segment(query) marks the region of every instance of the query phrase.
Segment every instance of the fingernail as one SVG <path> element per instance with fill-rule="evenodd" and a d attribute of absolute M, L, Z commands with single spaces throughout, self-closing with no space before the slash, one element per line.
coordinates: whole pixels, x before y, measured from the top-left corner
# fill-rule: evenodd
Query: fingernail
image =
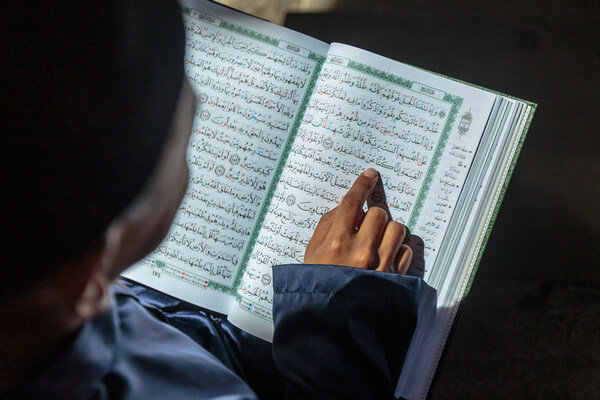
<path fill-rule="evenodd" d="M 339 201 L 338 200 L 337 206 L 340 206 L 345 196 L 342 196 Z"/>
<path fill-rule="evenodd" d="M 377 171 L 371 167 L 364 172 L 364 175 L 373 180 L 375 180 L 379 176 Z"/>

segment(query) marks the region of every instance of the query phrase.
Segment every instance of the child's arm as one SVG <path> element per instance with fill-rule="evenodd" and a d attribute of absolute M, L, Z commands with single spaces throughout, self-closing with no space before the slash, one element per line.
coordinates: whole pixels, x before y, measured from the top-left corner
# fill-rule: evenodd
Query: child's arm
<path fill-rule="evenodd" d="M 404 226 L 390 220 L 380 208 L 372 207 L 365 215 L 361 209 L 377 183 L 377 174 L 365 173 L 359 177 L 339 206 L 321 220 L 306 251 L 305 261 L 314 265 L 282 265 L 274 268 L 274 313 L 275 331 L 273 345 L 273 358 L 276 366 L 286 383 L 286 399 L 377 399 L 392 398 L 401 367 L 415 327 L 421 286 L 421 279 L 383 272 L 407 272 L 412 251 L 401 248 L 405 233 Z"/>

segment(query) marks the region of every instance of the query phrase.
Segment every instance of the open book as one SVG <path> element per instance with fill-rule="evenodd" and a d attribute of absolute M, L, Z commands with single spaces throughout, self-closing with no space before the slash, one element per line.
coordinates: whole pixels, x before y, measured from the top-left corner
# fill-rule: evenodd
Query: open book
<path fill-rule="evenodd" d="M 185 73 L 197 92 L 198 106 L 187 156 L 190 169 L 190 185 L 167 238 L 152 254 L 126 271 L 123 276 L 192 303 L 227 315 L 233 324 L 268 341 L 272 338 L 272 265 L 302 262 L 304 250 L 321 216 L 334 207 L 360 173 L 371 166 L 380 172 L 392 216 L 424 240 L 424 280 L 437 291 L 437 298 L 423 299 L 422 304 L 437 302 L 437 313 L 421 314 L 405 363 L 396 394 L 408 399 L 425 398 L 458 306 L 473 277 L 536 105 L 452 79 L 342 44 L 330 44 L 203 0 L 182 0 L 186 36 Z"/>

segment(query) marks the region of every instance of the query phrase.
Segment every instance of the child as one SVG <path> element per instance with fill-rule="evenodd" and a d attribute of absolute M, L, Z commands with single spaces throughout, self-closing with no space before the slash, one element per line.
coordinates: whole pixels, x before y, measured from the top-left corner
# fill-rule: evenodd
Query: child
<path fill-rule="evenodd" d="M 195 96 L 183 75 L 183 26 L 176 2 L 131 1 L 127 2 L 80 2 L 63 9 L 49 2 L 38 7 L 17 3 L 4 13 L 8 30 L 4 70 L 7 87 L 3 109 L 7 120 L 2 171 L 2 222 L 7 235 L 2 258 L 2 359 L 1 392 L 14 398 L 106 399 L 136 398 L 185 399 L 190 398 L 369 399 L 391 398 L 415 326 L 421 280 L 403 276 L 410 264 L 411 250 L 402 243 L 407 231 L 381 208 L 372 206 L 365 215 L 361 208 L 379 180 L 377 172 L 370 168 L 360 175 L 339 206 L 322 218 L 305 253 L 305 264 L 274 266 L 274 340 L 272 345 L 241 332 L 219 318 L 196 309 L 174 314 L 168 307 L 169 298 L 137 287 L 113 285 L 121 272 L 155 248 L 166 234 L 187 187 L 188 173 L 185 158 L 195 107 Z"/>

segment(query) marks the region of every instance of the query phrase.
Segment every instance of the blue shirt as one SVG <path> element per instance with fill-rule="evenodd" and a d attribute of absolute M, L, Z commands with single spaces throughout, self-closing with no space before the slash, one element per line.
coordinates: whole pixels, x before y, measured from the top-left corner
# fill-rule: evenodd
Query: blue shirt
<path fill-rule="evenodd" d="M 126 287 L 115 285 L 111 291 L 112 305 L 108 311 L 85 323 L 69 349 L 36 377 L 24 385 L 21 394 L 27 398 L 62 399 L 216 399 L 225 400 L 258 399 L 379 399 L 392 398 L 401 367 L 416 324 L 418 304 L 422 281 L 418 278 L 347 267 L 293 264 L 274 267 L 274 317 L 275 331 L 272 345 L 232 326 L 226 319 L 152 290 L 131 284 Z"/>

